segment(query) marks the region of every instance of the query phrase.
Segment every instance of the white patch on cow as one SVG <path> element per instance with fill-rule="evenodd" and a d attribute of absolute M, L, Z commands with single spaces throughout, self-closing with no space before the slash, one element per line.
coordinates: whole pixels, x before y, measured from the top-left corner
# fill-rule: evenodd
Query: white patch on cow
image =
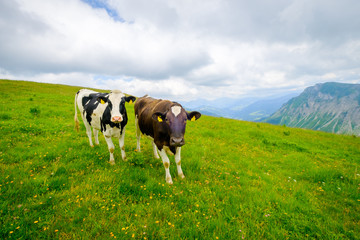
<path fill-rule="evenodd" d="M 158 159 L 160 158 L 158 153 L 158 149 L 154 141 L 152 141 L 153 151 L 154 156 L 157 160 Z"/>
<path fill-rule="evenodd" d="M 169 184 L 173 184 L 173 183 L 170 173 L 169 169 L 170 165 L 170 162 L 168 157 L 166 153 L 166 150 L 163 148 L 159 153 L 163 162 L 164 168 L 165 168 L 166 178 L 165 178 L 167 183 Z"/>
<path fill-rule="evenodd" d="M 112 105 L 111 116 L 110 120 L 111 119 L 114 117 L 119 117 L 123 118 L 123 117 L 120 112 L 120 110 L 119 108 L 122 97 L 126 97 L 125 96 L 121 91 L 117 90 L 112 90 L 109 96 L 109 101 L 111 101 Z"/>
<path fill-rule="evenodd" d="M 118 94 L 123 92 L 122 91 L 118 90 L 112 90 L 110 93 Z"/>
<path fill-rule="evenodd" d="M 104 134 L 105 139 L 107 143 L 110 155 L 110 164 L 114 165 L 115 164 L 114 153 L 113 155 L 115 147 L 112 141 L 111 137 L 109 137 Z"/>
<path fill-rule="evenodd" d="M 95 105 L 99 102 L 97 101 L 95 101 L 94 104 Z"/>
<path fill-rule="evenodd" d="M 184 177 L 185 179 L 185 177 L 182 170 L 181 165 L 181 147 L 177 147 L 176 149 L 175 160 L 177 166 L 178 176 L 183 179 Z"/>
<path fill-rule="evenodd" d="M 171 108 L 172 112 L 175 116 L 176 118 L 181 112 L 181 107 L 179 106 L 174 106 Z"/>

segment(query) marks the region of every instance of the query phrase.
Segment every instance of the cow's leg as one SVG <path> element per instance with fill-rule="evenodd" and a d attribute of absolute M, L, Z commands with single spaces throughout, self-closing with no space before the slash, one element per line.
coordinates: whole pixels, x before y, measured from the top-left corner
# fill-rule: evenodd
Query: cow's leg
<path fill-rule="evenodd" d="M 170 165 L 170 162 L 168 157 L 164 148 L 160 151 L 159 151 L 161 158 L 162 159 L 165 170 L 166 176 L 166 182 L 169 184 L 173 184 L 173 183 L 170 173 L 169 169 Z"/>
<path fill-rule="evenodd" d="M 107 143 L 110 154 L 110 164 L 114 165 L 115 163 L 114 156 L 113 152 L 114 154 L 115 147 L 112 141 L 111 136 L 107 136 L 104 134 L 105 139 Z"/>
<path fill-rule="evenodd" d="M 154 142 L 153 140 L 152 142 L 154 157 L 157 159 L 161 158 L 159 156 L 157 147 L 155 143 Z"/>
<path fill-rule="evenodd" d="M 137 144 L 137 151 L 140 152 L 140 143 L 141 133 L 138 122 L 138 116 L 136 116 L 135 119 L 136 130 Z"/>
<path fill-rule="evenodd" d="M 95 142 L 96 145 L 99 145 L 98 134 L 99 131 L 97 129 L 93 128 L 93 130 Z"/>
<path fill-rule="evenodd" d="M 86 132 L 89 139 L 90 145 L 92 147 L 94 147 L 92 140 L 92 133 L 90 124 L 85 120 L 84 121 L 85 117 L 86 116 L 83 116 L 83 120 L 85 128 L 86 128 Z"/>
<path fill-rule="evenodd" d="M 120 146 L 122 159 L 125 161 L 127 160 L 126 157 L 124 142 L 125 136 L 125 129 L 123 129 L 119 139 L 119 144 Z"/>
<path fill-rule="evenodd" d="M 175 160 L 177 166 L 178 176 L 183 179 L 184 177 L 185 179 L 185 177 L 182 170 L 181 165 L 181 147 L 177 147 L 176 149 Z"/>

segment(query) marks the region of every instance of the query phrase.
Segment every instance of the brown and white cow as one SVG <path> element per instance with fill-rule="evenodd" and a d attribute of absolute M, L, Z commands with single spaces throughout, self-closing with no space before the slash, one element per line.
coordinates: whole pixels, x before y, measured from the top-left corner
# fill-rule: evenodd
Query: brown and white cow
<path fill-rule="evenodd" d="M 159 153 L 165 167 L 166 179 L 167 184 L 173 184 L 169 169 L 170 162 L 166 152 L 170 152 L 175 155 L 175 160 L 179 177 L 184 179 L 184 175 L 181 166 L 181 147 L 185 144 L 184 137 L 187 120 L 195 121 L 201 117 L 200 112 L 194 111 L 189 113 L 185 111 L 183 107 L 178 103 L 167 100 L 156 99 L 146 96 L 138 98 L 135 104 L 135 118 L 137 141 L 137 151 L 140 151 L 140 141 L 141 133 L 153 139 L 152 140 L 153 150 L 155 158 L 159 159 Z"/>
<path fill-rule="evenodd" d="M 100 93 L 86 89 L 80 89 L 75 96 L 75 116 L 74 118 L 76 123 L 77 129 L 79 124 L 77 116 L 77 111 L 76 106 L 78 107 L 81 113 L 84 124 L 86 128 L 86 132 L 88 136 L 90 144 L 93 147 L 91 128 L 92 126 L 95 139 L 95 144 L 99 145 L 98 134 L 100 130 L 103 134 L 107 143 L 110 154 L 110 163 L 115 164 L 114 156 L 113 154 L 115 147 L 111 138 L 114 137 L 118 138 L 121 151 L 122 159 L 126 161 L 125 147 L 124 149 L 125 127 L 128 120 L 125 106 L 125 102 L 135 101 L 137 99 L 132 96 L 125 96 L 121 91 L 117 90 L 112 91 L 109 93 Z"/>

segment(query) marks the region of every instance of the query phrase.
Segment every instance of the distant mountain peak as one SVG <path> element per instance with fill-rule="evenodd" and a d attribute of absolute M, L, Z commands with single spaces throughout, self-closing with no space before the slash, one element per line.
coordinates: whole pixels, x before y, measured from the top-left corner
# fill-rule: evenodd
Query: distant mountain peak
<path fill-rule="evenodd" d="M 297 127 L 343 134 L 351 134 L 360 135 L 360 84 L 348 84 L 333 82 L 327 82 L 306 88 L 299 96 L 290 100 L 276 112 L 264 121 L 274 124 L 286 125 L 292 127 Z"/>

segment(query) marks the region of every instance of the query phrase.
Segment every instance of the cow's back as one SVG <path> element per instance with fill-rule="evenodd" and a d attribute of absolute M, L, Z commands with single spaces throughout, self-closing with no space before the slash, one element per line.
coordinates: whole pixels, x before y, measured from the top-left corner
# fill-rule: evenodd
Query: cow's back
<path fill-rule="evenodd" d="M 100 131 L 101 127 L 100 119 L 105 108 L 105 105 L 104 105 L 100 103 L 98 98 L 101 96 L 105 97 L 109 93 L 101 93 L 86 89 L 81 89 L 78 93 L 78 106 L 81 113 L 84 119 L 94 128 Z"/>
<path fill-rule="evenodd" d="M 137 120 L 140 129 L 143 134 L 153 137 L 152 115 L 151 106 L 153 106 L 155 101 L 155 99 L 145 96 L 137 99 L 134 106 L 135 116 Z"/>
<path fill-rule="evenodd" d="M 86 89 L 82 89 L 78 91 L 76 95 L 76 102 L 79 109 L 81 113 L 84 111 L 84 106 L 86 103 L 90 98 L 89 98 L 91 94 L 96 94 L 97 92 L 90 90 Z"/>

